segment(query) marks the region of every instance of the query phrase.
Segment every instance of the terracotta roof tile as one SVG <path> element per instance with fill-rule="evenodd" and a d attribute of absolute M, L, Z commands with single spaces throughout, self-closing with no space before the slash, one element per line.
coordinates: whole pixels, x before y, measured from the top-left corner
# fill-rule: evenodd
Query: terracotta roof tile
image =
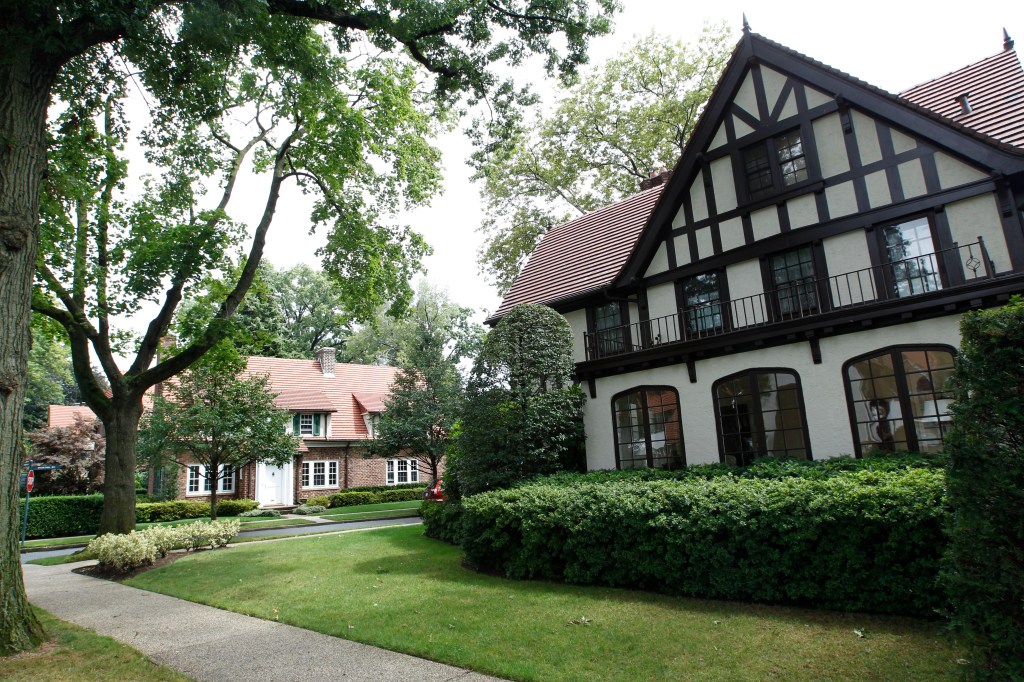
<path fill-rule="evenodd" d="M 1015 50 L 1009 49 L 993 56 L 903 91 L 900 96 L 951 120 L 1010 145 L 1024 148 L 1024 72 Z M 966 94 L 972 113 L 964 113 L 959 98 Z"/>
<path fill-rule="evenodd" d="M 487 321 L 494 322 L 517 305 L 528 303 L 551 303 L 575 297 L 590 291 L 598 290 L 611 283 L 627 259 L 665 185 L 661 184 L 632 196 L 624 200 L 552 228 L 543 238 L 518 276 L 496 312 Z"/>
<path fill-rule="evenodd" d="M 68 406 L 64 405 L 48 405 L 48 418 L 47 423 L 49 427 L 68 427 L 73 425 L 75 420 L 76 415 L 87 421 L 91 421 L 96 419 L 95 415 L 89 407 L 84 405 Z"/>
<path fill-rule="evenodd" d="M 385 407 L 385 402 L 388 396 L 387 392 L 376 392 L 372 393 L 362 392 L 354 392 L 353 397 L 361 408 L 363 412 L 372 413 L 380 413 L 384 411 Z"/>

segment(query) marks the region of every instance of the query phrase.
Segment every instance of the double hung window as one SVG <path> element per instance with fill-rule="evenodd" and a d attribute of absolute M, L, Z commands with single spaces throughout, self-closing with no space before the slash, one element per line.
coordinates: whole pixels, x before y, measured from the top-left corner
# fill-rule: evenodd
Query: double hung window
<path fill-rule="evenodd" d="M 235 491 L 235 481 L 236 473 L 233 465 L 220 465 L 218 475 L 208 475 L 209 471 L 206 465 L 188 465 L 186 490 L 187 494 L 207 494 L 211 492 L 215 484 L 219 493 L 231 493 Z"/>
<path fill-rule="evenodd" d="M 779 369 L 749 370 L 716 381 L 713 387 L 721 458 L 724 463 L 742 466 L 750 464 L 756 457 L 771 456 L 783 456 L 809 459 L 808 437 L 799 377 L 791 370 Z"/>
<path fill-rule="evenodd" d="M 313 488 L 338 487 L 338 461 L 303 461 L 301 471 L 301 487 L 306 488 Z"/>
<path fill-rule="evenodd" d="M 594 339 L 598 357 L 604 357 L 623 353 L 629 350 L 629 336 L 628 331 L 623 321 L 623 305 L 619 302 L 610 302 L 593 309 L 593 317 Z"/>
<path fill-rule="evenodd" d="M 623 469 L 647 467 L 665 469 L 681 468 L 685 465 L 678 395 L 671 387 L 640 387 L 615 396 L 612 400 L 617 467 Z"/>
<path fill-rule="evenodd" d="M 394 485 L 418 482 L 419 478 L 418 463 L 417 459 L 409 459 L 399 458 L 386 460 L 386 485 Z"/>

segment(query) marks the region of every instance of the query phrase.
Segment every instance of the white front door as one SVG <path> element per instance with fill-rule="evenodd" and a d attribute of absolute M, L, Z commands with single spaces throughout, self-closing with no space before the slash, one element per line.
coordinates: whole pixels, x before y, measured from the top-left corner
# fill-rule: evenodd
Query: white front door
<path fill-rule="evenodd" d="M 270 464 L 259 464 L 257 471 L 257 500 L 260 505 L 277 505 L 290 503 L 290 465 L 277 466 Z"/>

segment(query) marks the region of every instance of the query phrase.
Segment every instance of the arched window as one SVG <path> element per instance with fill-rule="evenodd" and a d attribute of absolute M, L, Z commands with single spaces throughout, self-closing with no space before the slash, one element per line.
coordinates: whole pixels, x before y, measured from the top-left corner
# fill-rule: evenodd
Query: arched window
<path fill-rule="evenodd" d="M 678 395 L 674 388 L 662 386 L 650 387 L 639 387 L 613 396 L 612 403 L 617 468 L 622 469 L 650 467 L 664 469 L 675 469 L 685 466 L 685 455 L 683 445 Z"/>
<path fill-rule="evenodd" d="M 795 371 L 788 369 L 754 369 L 724 377 L 714 383 L 713 388 L 721 462 L 741 466 L 748 465 L 754 458 L 766 456 L 783 456 L 810 459 L 809 439 L 799 378 Z"/>
<path fill-rule="evenodd" d="M 904 451 L 931 452 L 941 450 L 952 421 L 949 411 L 952 396 L 947 384 L 953 373 L 954 348 L 947 346 L 903 346 L 885 349 L 851 359 L 844 365 L 843 370 L 855 446 L 856 456 L 881 452 Z"/>

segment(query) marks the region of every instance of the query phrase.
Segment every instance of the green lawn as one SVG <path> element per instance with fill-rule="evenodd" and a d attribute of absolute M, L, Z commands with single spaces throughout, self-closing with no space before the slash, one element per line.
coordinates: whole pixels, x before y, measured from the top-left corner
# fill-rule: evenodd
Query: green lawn
<path fill-rule="evenodd" d="M 406 501 L 347 506 L 329 509 L 325 512 L 318 515 L 323 518 L 328 518 L 335 519 L 367 512 L 388 511 L 399 510 L 409 512 L 409 511 L 418 512 L 422 502 L 421 500 L 413 500 L 411 501 Z"/>
<path fill-rule="evenodd" d="M 191 679 L 163 666 L 156 665 L 139 652 L 115 640 L 57 619 L 43 610 L 35 610 L 53 640 L 34 651 L 0 659 L 0 678 L 6 682 L 34 681 L 59 682 L 79 682 L 121 680 L 145 680 L 149 682 L 185 682 Z"/>
<path fill-rule="evenodd" d="M 237 547 L 228 551 L 197 554 L 131 579 L 130 585 L 514 679 L 527 680 L 623 680 L 652 679 L 727 680 L 957 680 L 959 653 L 943 639 L 940 624 L 909 619 L 677 598 L 635 591 L 503 579 L 463 569 L 459 549 L 423 537 L 421 526 L 392 528 Z"/>

